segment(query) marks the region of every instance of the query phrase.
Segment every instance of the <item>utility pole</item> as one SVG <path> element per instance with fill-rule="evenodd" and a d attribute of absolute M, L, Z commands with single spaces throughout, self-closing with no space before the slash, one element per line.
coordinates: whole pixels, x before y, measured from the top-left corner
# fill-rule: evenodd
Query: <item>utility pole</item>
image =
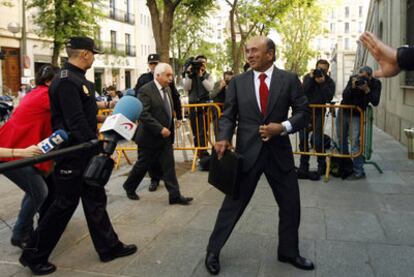
<path fill-rule="evenodd" d="M 25 64 L 27 52 L 27 45 L 26 26 L 26 11 L 25 0 L 21 0 L 22 2 L 22 19 L 21 38 L 21 44 L 20 48 L 21 60 L 21 75 L 25 77 Z"/>

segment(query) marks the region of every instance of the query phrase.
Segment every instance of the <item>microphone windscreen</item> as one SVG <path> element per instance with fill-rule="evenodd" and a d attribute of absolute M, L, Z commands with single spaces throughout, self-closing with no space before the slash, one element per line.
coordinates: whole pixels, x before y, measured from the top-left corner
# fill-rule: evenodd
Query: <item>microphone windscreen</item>
<path fill-rule="evenodd" d="M 133 96 L 127 95 L 125 95 L 125 96 L 121 98 L 115 106 L 112 114 L 116 114 L 120 113 L 131 121 L 135 121 L 138 120 L 143 108 L 143 106 L 140 100 Z"/>
<path fill-rule="evenodd" d="M 64 141 L 60 142 L 60 141 L 56 144 L 60 144 L 60 143 L 68 141 L 69 137 L 67 133 L 62 129 L 59 129 L 55 131 L 52 135 L 52 137 L 59 137 Z"/>

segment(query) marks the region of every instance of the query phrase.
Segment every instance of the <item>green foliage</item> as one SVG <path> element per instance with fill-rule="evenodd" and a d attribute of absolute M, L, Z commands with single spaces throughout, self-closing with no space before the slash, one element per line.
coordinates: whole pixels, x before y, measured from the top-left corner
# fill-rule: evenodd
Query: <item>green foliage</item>
<path fill-rule="evenodd" d="M 94 36 L 99 27 L 97 23 L 98 19 L 104 16 L 102 12 L 102 0 L 52 0 L 27 0 L 27 8 L 37 11 L 33 16 L 34 23 L 39 27 L 37 34 L 43 37 L 53 38 L 54 43 L 54 47 L 59 49 L 54 49 L 54 53 L 59 53 L 60 49 L 69 37 L 76 36 Z"/>
<path fill-rule="evenodd" d="M 299 0 L 295 5 L 292 10 L 291 9 L 275 28 L 281 36 L 283 42 L 281 52 L 285 60 L 285 69 L 296 73 L 300 76 L 306 73 L 309 60 L 315 56 L 316 52 L 311 48 L 310 43 L 315 37 L 326 32 L 323 27 L 322 7 L 317 3 L 311 3 L 307 5 L 301 5 Z"/>

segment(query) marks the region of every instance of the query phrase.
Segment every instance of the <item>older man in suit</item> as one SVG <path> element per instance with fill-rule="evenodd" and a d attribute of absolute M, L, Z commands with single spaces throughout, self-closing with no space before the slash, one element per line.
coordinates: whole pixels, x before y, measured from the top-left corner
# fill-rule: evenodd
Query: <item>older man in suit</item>
<path fill-rule="evenodd" d="M 173 107 L 173 103 L 171 93 L 169 86 L 173 79 L 173 72 L 171 66 L 165 63 L 159 63 L 156 67 L 154 73 L 154 80 L 143 86 L 140 90 L 139 98 L 143 105 L 143 110 L 141 114 L 136 139 L 138 146 L 138 159 L 123 186 L 129 199 L 139 199 L 136 190 L 144 177 L 150 166 L 157 162 L 161 165 L 164 181 L 169 194 L 169 204 L 175 204 L 188 205 L 193 199 L 190 197 L 183 197 L 180 192 L 175 170 L 175 163 L 172 144 L 174 140 Z"/>
<path fill-rule="evenodd" d="M 209 241 L 205 263 L 207 270 L 214 275 L 220 272 L 219 254 L 249 202 L 254 192 L 260 176 L 264 173 L 270 185 L 279 207 L 279 236 L 278 261 L 289 263 L 296 267 L 306 270 L 314 269 L 313 262 L 299 255 L 298 231 L 300 220 L 300 200 L 297 176 L 295 171 L 291 144 L 287 134 L 295 132 L 305 127 L 309 121 L 310 115 L 307 100 L 303 92 L 300 81 L 296 75 L 278 69 L 272 64 L 275 60 L 275 45 L 273 41 L 265 37 L 255 37 L 248 42 L 246 48 L 246 54 L 248 62 L 252 70 L 235 77 L 229 84 L 225 101 L 224 111 L 219 123 L 219 139 L 214 147 L 220 159 L 226 149 L 230 149 L 230 143 L 237 124 L 237 141 L 236 150 L 242 157 L 242 168 L 239 178 L 239 197 L 235 200 L 231 197 L 226 196 L 217 217 L 215 225 Z M 292 107 L 292 116 L 288 118 L 288 109 Z"/>

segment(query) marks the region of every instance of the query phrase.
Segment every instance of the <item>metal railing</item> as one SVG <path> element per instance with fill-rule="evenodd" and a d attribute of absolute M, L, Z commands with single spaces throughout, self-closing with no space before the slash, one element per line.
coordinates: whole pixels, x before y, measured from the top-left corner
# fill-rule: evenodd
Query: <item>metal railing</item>
<path fill-rule="evenodd" d="M 110 8 L 109 13 L 109 17 L 115 20 L 128 23 L 133 25 L 134 23 L 135 25 L 135 14 L 131 13 L 128 12 L 123 10 Z"/>

